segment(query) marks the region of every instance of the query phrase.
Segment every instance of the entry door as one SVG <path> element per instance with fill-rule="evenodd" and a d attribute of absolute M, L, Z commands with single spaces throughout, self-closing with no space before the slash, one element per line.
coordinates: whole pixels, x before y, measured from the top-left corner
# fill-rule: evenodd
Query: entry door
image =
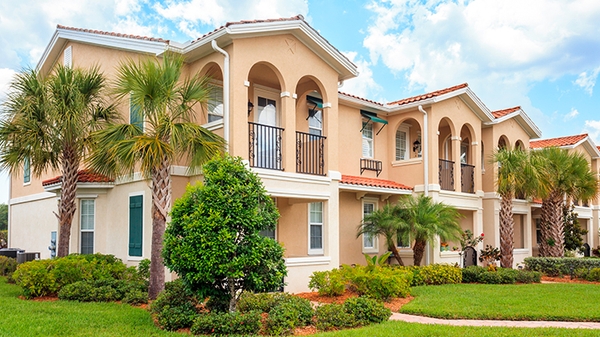
<path fill-rule="evenodd" d="M 279 136 L 280 131 L 277 127 L 277 103 L 274 99 L 258 96 L 257 99 L 258 104 L 257 123 L 260 124 L 257 134 L 255 154 L 256 154 L 256 166 L 264 168 L 269 168 L 274 169 L 278 168 L 277 148 L 280 135 Z"/>

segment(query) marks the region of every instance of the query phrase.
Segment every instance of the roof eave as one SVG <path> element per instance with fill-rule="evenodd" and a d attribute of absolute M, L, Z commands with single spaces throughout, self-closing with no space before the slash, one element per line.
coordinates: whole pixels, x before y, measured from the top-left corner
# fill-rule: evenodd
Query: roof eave
<path fill-rule="evenodd" d="M 531 139 L 536 139 L 542 137 L 542 132 L 522 109 L 516 111 L 501 117 L 493 120 L 494 121 L 484 123 L 485 126 L 492 126 L 503 122 L 510 119 L 515 118 L 515 120 L 525 131 Z"/>
<path fill-rule="evenodd" d="M 399 189 L 378 187 L 350 184 L 344 183 L 340 183 L 338 188 L 342 191 L 364 192 L 376 194 L 384 194 L 407 195 L 411 195 L 413 190 L 405 189 Z"/>

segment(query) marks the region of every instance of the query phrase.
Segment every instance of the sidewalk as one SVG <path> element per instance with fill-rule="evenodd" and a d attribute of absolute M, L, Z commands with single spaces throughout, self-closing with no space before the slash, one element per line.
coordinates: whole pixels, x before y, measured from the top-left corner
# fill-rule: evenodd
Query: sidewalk
<path fill-rule="evenodd" d="M 501 327 L 539 328 L 568 328 L 591 329 L 600 329 L 600 323 L 596 322 L 572 322 L 550 321 L 520 321 L 498 320 L 478 320 L 458 319 L 454 320 L 450 319 L 442 319 L 419 316 L 397 313 L 393 313 L 389 320 L 403 321 L 411 323 L 434 324 L 460 326 L 478 326 Z"/>

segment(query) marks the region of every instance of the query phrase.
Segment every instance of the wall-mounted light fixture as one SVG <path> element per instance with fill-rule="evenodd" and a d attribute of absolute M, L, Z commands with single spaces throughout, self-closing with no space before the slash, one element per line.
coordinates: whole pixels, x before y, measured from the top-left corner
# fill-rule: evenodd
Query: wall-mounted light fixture
<path fill-rule="evenodd" d="M 421 143 L 418 139 L 413 142 L 413 152 L 418 153 L 422 152 L 421 151 Z"/>
<path fill-rule="evenodd" d="M 247 107 L 248 107 L 248 114 L 249 116 L 252 110 L 253 110 L 254 106 L 252 102 L 248 101 Z"/>

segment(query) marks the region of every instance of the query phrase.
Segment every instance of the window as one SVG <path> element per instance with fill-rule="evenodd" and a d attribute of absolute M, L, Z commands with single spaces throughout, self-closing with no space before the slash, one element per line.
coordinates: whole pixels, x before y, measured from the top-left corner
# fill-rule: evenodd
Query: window
<path fill-rule="evenodd" d="M 536 229 L 536 242 L 539 246 L 540 245 L 542 241 L 541 224 L 541 218 L 537 218 L 535 219 Z"/>
<path fill-rule="evenodd" d="M 80 201 L 80 217 L 81 243 L 80 254 L 94 254 L 94 226 L 95 200 L 84 199 Z"/>
<path fill-rule="evenodd" d="M 30 183 L 31 173 L 30 161 L 29 157 L 25 157 L 24 160 L 23 168 L 24 170 L 24 176 L 23 180 L 24 184 Z"/>
<path fill-rule="evenodd" d="M 70 46 L 64 50 L 63 57 L 63 65 L 66 67 L 72 67 L 72 47 Z"/>
<path fill-rule="evenodd" d="M 400 234 L 400 232 L 397 238 L 397 247 L 400 248 L 411 248 L 411 242 L 410 237 L 408 233 L 406 233 Z"/>
<path fill-rule="evenodd" d="M 143 196 L 141 195 L 129 196 L 129 244 L 128 255 L 132 257 L 142 257 L 142 245 L 143 223 Z"/>
<path fill-rule="evenodd" d="M 409 159 L 408 142 L 409 129 L 405 126 L 401 126 L 397 129 L 395 143 L 396 147 L 395 160 L 399 161 L 400 160 L 404 160 Z"/>
<path fill-rule="evenodd" d="M 463 142 L 462 144 L 461 142 L 461 153 L 460 160 L 461 164 L 467 164 L 468 162 L 468 149 L 469 147 L 467 142 Z"/>
<path fill-rule="evenodd" d="M 312 116 L 309 116 L 309 133 L 312 135 L 322 136 L 322 110 L 316 110 Z"/>
<path fill-rule="evenodd" d="M 362 157 L 367 158 L 373 158 L 373 123 L 367 119 L 363 119 L 362 142 Z"/>
<path fill-rule="evenodd" d="M 323 254 L 323 202 L 309 203 L 309 255 L 314 254 Z"/>
<path fill-rule="evenodd" d="M 208 114 L 207 119 L 209 123 L 223 119 L 223 90 L 222 86 L 215 85 L 212 84 L 208 86 L 210 90 L 210 95 L 208 100 L 207 105 Z"/>
<path fill-rule="evenodd" d="M 378 237 L 366 234 L 363 234 L 363 251 L 373 252 L 377 252 L 377 238 Z M 367 216 L 373 213 L 376 208 L 376 202 L 364 201 L 363 204 L 363 220 Z"/>
<path fill-rule="evenodd" d="M 130 120 L 130 124 L 136 126 L 143 132 L 144 128 L 143 117 L 141 107 L 138 105 L 133 103 L 130 95 L 130 114 L 129 118 Z"/>

